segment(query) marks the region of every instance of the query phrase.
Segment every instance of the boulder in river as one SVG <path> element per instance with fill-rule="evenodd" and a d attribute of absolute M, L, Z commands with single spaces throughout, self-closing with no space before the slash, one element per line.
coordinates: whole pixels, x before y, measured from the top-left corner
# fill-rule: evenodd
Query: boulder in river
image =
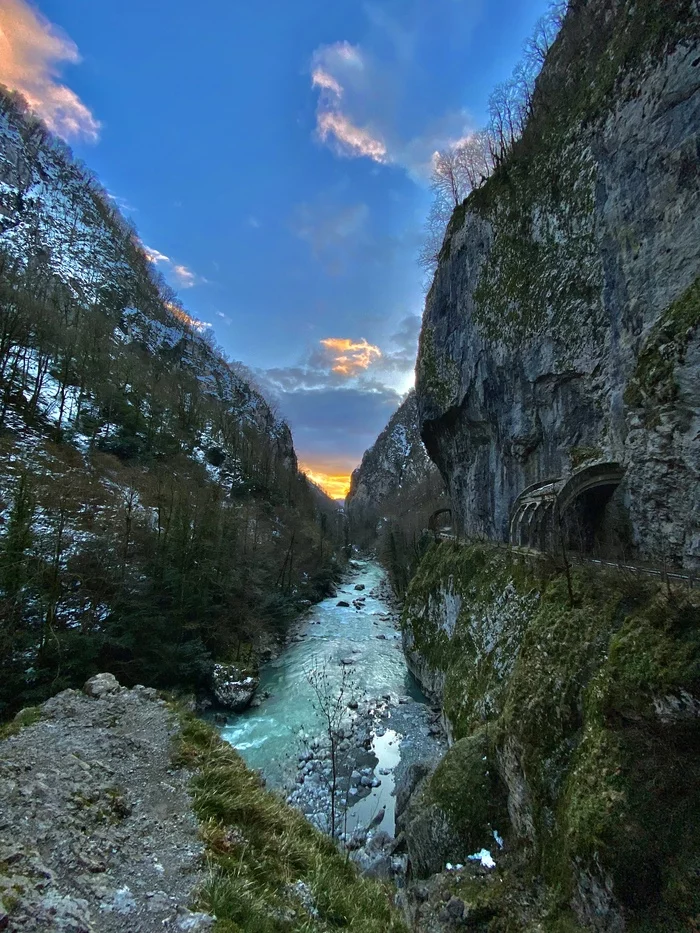
<path fill-rule="evenodd" d="M 363 591 L 365 588 L 365 584 L 359 583 L 354 586 L 356 591 Z"/>
<path fill-rule="evenodd" d="M 213 668 L 211 678 L 213 694 L 220 705 L 235 712 L 241 712 L 249 706 L 259 685 L 259 678 L 246 673 L 234 664 L 224 664 L 216 663 Z"/>
<path fill-rule="evenodd" d="M 349 608 L 350 606 L 349 602 L 348 602 L 344 600 L 340 600 L 337 604 L 338 607 Z"/>

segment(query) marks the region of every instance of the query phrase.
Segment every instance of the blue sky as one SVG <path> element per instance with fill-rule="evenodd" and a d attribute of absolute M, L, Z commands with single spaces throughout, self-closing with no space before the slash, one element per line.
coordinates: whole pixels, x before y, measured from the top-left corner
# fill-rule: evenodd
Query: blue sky
<path fill-rule="evenodd" d="M 489 91 L 512 71 L 527 35 L 548 4 L 544 0 L 235 0 L 53 0 L 1 0 L 14 17 L 40 17 L 23 35 L 23 54 L 34 70 L 37 101 L 64 85 L 75 95 L 66 107 L 85 108 L 64 135 L 136 223 L 144 243 L 161 257 L 159 266 L 194 316 L 210 325 L 227 355 L 245 363 L 291 423 L 300 460 L 319 474 L 346 476 L 384 425 L 411 381 L 424 289 L 416 255 L 430 198 L 427 181 L 431 153 L 484 123 Z"/>

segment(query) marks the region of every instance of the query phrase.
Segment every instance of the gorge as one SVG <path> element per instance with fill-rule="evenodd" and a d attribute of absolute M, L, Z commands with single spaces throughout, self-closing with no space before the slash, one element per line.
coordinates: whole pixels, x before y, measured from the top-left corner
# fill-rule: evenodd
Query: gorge
<path fill-rule="evenodd" d="M 414 385 L 353 474 L 345 506 L 333 502 L 299 470 L 291 430 L 242 366 L 230 362 L 154 271 L 143 244 L 100 186 L 12 92 L 0 96 L 0 508 L 0 929 L 31 933 L 152 933 L 164 929 L 232 933 L 452 933 L 695 933 L 700 927 L 700 296 L 700 6 L 696 0 L 572 0 L 528 96 L 522 128 L 491 137 L 488 169 L 451 213 L 425 302 Z M 344 65 L 359 68 L 348 45 Z"/>

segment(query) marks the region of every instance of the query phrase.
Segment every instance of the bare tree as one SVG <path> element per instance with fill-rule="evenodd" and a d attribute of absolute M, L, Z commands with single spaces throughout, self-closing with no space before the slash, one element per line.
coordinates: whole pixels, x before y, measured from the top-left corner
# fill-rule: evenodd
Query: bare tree
<path fill-rule="evenodd" d="M 488 132 L 484 129 L 470 135 L 455 148 L 455 158 L 457 165 L 457 173 L 466 196 L 470 192 L 484 183 L 491 173 L 493 166 L 488 143 Z"/>
<path fill-rule="evenodd" d="M 436 196 L 424 225 L 424 239 L 418 258 L 419 264 L 428 271 L 432 273 L 436 269 L 446 230 L 453 208 L 452 204 L 445 198 Z"/>
<path fill-rule="evenodd" d="M 483 184 L 491 172 L 493 163 L 489 149 L 487 131 L 477 131 L 450 148 L 435 153 L 431 183 L 434 199 L 424 226 L 424 239 L 418 258 L 419 264 L 431 273 L 436 269 L 447 226 L 453 211 L 473 190 Z"/>
<path fill-rule="evenodd" d="M 431 187 L 437 199 L 444 200 L 453 207 L 458 206 L 466 195 L 463 190 L 463 181 L 460 175 L 460 167 L 456 147 L 452 147 L 445 150 L 436 152 L 433 159 L 433 170 L 431 178 Z"/>
<path fill-rule="evenodd" d="M 549 11 L 538 20 L 532 34 L 525 44 L 525 56 L 536 64 L 538 72 L 542 66 L 563 22 L 568 6 L 567 0 L 556 0 L 551 5 Z"/>
<path fill-rule="evenodd" d="M 327 662 L 306 672 L 306 678 L 315 696 L 313 705 L 323 722 L 325 736 L 328 741 L 331 771 L 328 787 L 330 795 L 330 834 L 334 838 L 342 826 L 338 818 L 338 811 L 339 745 L 342 740 L 341 729 L 343 720 L 347 713 L 348 704 L 353 698 L 355 688 L 347 668 L 343 665 L 339 682 L 335 684 L 329 673 Z"/>

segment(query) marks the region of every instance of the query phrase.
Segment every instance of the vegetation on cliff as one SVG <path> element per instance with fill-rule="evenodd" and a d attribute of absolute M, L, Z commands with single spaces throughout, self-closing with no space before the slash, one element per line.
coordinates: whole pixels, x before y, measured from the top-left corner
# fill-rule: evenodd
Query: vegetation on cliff
<path fill-rule="evenodd" d="M 700 761 L 697 712 L 700 707 L 700 597 L 692 590 L 669 588 L 622 571 L 603 572 L 577 567 L 573 574 L 574 601 L 572 606 L 564 573 L 546 561 L 487 546 L 459 547 L 442 543 L 426 555 L 410 587 L 402 620 L 410 655 L 445 675 L 443 706 L 458 743 L 488 740 L 488 757 L 497 767 L 500 792 L 508 795 L 511 830 L 499 828 L 512 851 L 529 853 L 513 884 L 529 878 L 535 891 L 538 876 L 547 882 L 541 908 L 549 930 L 575 929 L 593 920 L 592 901 L 597 897 L 597 923 L 609 923 L 620 914 L 630 931 L 691 930 L 700 910 L 696 880 L 700 857 L 697 837 Z M 469 802 L 483 795 L 483 775 L 476 769 L 476 788 L 470 787 L 468 767 L 454 783 L 451 802 L 436 772 L 432 796 L 446 811 L 460 814 L 452 822 L 471 842 L 483 832 L 488 810 L 480 807 L 467 828 L 462 823 L 473 810 Z M 527 929 L 514 925 L 494 929 Z"/>
<path fill-rule="evenodd" d="M 134 231 L 88 171 L 27 112 L 16 94 L 0 94 L 0 675 L 0 716 L 107 668 L 127 683 L 196 685 L 206 677 L 212 659 L 238 660 L 283 631 L 301 601 L 320 597 L 334 575 L 335 507 L 298 472 L 290 431 L 235 365 L 228 362 L 156 273 Z"/>

